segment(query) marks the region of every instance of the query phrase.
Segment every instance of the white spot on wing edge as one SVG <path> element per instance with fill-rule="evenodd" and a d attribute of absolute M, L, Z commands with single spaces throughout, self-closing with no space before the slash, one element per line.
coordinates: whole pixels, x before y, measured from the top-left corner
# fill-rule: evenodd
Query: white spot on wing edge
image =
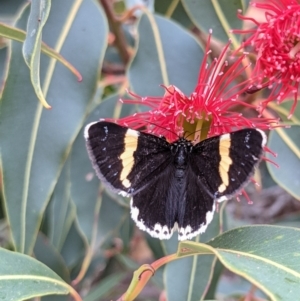
<path fill-rule="evenodd" d="M 216 200 L 218 203 L 228 200 L 228 197 L 226 196 L 221 196 L 221 197 L 216 199 Z"/>
<path fill-rule="evenodd" d="M 131 216 L 132 218 L 135 222 L 138 228 L 149 233 L 152 237 L 158 238 L 162 240 L 163 239 L 169 239 L 172 235 L 174 231 L 177 227 L 177 223 L 176 222 L 173 228 L 170 233 L 168 227 L 165 225 L 163 226 L 158 223 L 154 224 L 154 229 L 147 228 L 143 221 L 138 219 L 139 212 L 139 208 L 132 206 L 133 202 L 132 198 L 130 202 L 131 210 Z M 178 240 L 182 241 L 185 240 L 189 240 L 198 235 L 205 232 L 207 228 L 208 224 L 210 224 L 213 218 L 214 213 L 215 209 L 215 204 L 214 202 L 212 209 L 212 211 L 208 211 L 206 214 L 206 223 L 201 224 L 199 229 L 196 229 L 198 230 L 192 232 L 192 229 L 190 225 L 186 226 L 188 227 L 178 229 L 178 232 L 182 234 L 180 237 L 178 234 Z M 167 231 L 167 234 L 163 233 Z"/>
<path fill-rule="evenodd" d="M 138 208 L 133 206 L 133 200 L 132 198 L 130 202 L 131 212 L 131 217 L 134 221 L 139 229 L 140 229 L 149 233 L 152 237 L 160 239 L 160 240 L 165 239 L 170 239 L 170 238 L 173 234 L 174 227 L 170 232 L 169 230 L 167 226 L 168 225 L 162 225 L 158 223 L 154 224 L 154 229 L 147 228 L 142 219 L 140 221 L 138 218 L 139 213 L 139 209 Z M 168 233 L 163 233 L 166 232 Z"/>
<path fill-rule="evenodd" d="M 256 129 L 262 136 L 262 147 L 264 147 L 266 145 L 267 141 L 267 137 L 264 131 L 260 130 L 261 129 Z"/>
<path fill-rule="evenodd" d="M 129 194 L 125 191 L 119 191 L 118 194 L 124 197 L 128 197 L 131 195 Z"/>
<path fill-rule="evenodd" d="M 224 134 L 220 136 L 220 141 L 225 140 L 230 140 L 230 133 L 226 133 L 228 134 Z"/>
<path fill-rule="evenodd" d="M 88 132 L 90 127 L 94 124 L 98 123 L 98 121 L 94 122 L 93 122 L 86 125 L 84 131 L 84 137 L 87 141 L 89 138 L 89 133 Z"/>
<path fill-rule="evenodd" d="M 126 134 L 134 137 L 138 137 L 140 133 L 137 131 L 133 130 L 129 128 L 128 129 L 126 133 Z"/>
<path fill-rule="evenodd" d="M 206 214 L 206 226 L 212 222 L 210 221 L 212 221 L 215 209 L 215 201 L 212 208 L 212 211 L 208 211 Z"/>
<path fill-rule="evenodd" d="M 200 225 L 200 228 L 195 231 L 191 232 L 191 227 L 189 224 L 187 227 L 178 229 L 178 232 L 182 234 L 180 237 L 178 234 L 178 240 L 182 241 L 185 240 L 189 240 L 196 236 L 205 232 L 209 223 L 212 221 L 215 209 L 215 204 L 214 202 L 212 209 L 212 211 L 208 211 L 206 214 L 206 221 L 205 225 L 204 223 Z"/>

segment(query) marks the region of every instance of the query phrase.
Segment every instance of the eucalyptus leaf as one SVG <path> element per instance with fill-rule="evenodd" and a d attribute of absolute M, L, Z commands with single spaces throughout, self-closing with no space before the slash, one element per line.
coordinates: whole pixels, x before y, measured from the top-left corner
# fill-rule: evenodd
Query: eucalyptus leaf
<path fill-rule="evenodd" d="M 12 42 L 11 57 L 7 79 L 1 101 L 1 117 L 0 138 L 3 175 L 5 208 L 10 224 L 15 249 L 21 252 L 31 253 L 45 207 L 51 196 L 63 166 L 74 140 L 82 126 L 85 117 L 89 109 L 98 76 L 98 67 L 101 63 L 106 45 L 107 35 L 107 29 L 106 20 L 103 13 L 97 4 L 91 0 L 81 1 L 62 1 L 54 0 L 48 20 L 43 30 L 43 38 L 48 44 L 53 46 L 78 68 L 84 77 L 84 81 L 79 84 L 64 67 L 57 65 L 46 57 L 41 58 L 41 76 L 45 95 L 53 107 L 52 111 L 44 110 L 36 100 L 36 96 L 31 84 L 29 71 L 21 55 L 21 44 Z M 17 24 L 21 28 L 25 29 L 29 12 L 28 7 L 23 12 Z M 68 27 L 64 26 L 67 19 Z"/>
<path fill-rule="evenodd" d="M 297 300 L 300 294 L 300 267 L 298 264 L 300 253 L 300 229 L 290 227 L 268 226 L 258 225 L 256 226 L 247 226 L 231 230 L 224 233 L 213 239 L 206 244 L 191 242 L 185 242 L 181 243 L 178 249 L 178 256 L 189 256 L 193 254 L 215 254 L 225 267 L 235 273 L 247 279 L 270 297 L 272 301 L 280 301 L 278 300 L 292 301 Z"/>
<path fill-rule="evenodd" d="M 294 100 L 288 100 L 279 104 L 272 102 L 271 102 L 268 104 L 270 108 L 276 111 L 279 115 L 283 122 L 287 123 L 291 123 L 300 125 L 300 106 L 296 106 L 296 107 L 292 116 L 290 116 L 290 111 L 294 102 Z"/>
<path fill-rule="evenodd" d="M 2 18 L 6 16 L 13 16 L 17 11 L 20 7 L 22 5 L 23 5 L 26 0 L 13 0 L 15 1 L 7 0 L 2 0 L 0 3 L 0 10 L 1 14 L 0 15 L 0 19 L 2 16 Z M 9 6 L 8 4 L 9 2 Z"/>
<path fill-rule="evenodd" d="M 61 254 L 69 269 L 70 270 L 76 269 L 76 267 L 81 265 L 83 258 L 87 251 L 85 250 L 87 249 L 86 242 L 83 237 L 76 224 L 76 222 L 73 222 L 66 238 L 64 242 L 64 244 L 61 251 Z M 74 276 L 77 276 L 77 272 L 76 275 Z"/>
<path fill-rule="evenodd" d="M 161 258 L 166 255 L 164 245 L 161 241 L 156 238 L 151 237 L 150 235 L 146 235 L 146 238 L 148 245 L 153 253 L 154 257 L 154 258 L 158 259 Z"/>
<path fill-rule="evenodd" d="M 49 203 L 47 207 L 46 213 L 48 222 L 47 229 L 47 234 L 49 238 L 51 243 L 56 249 L 56 250 L 60 251 L 64 243 L 73 222 L 74 222 L 76 215 L 76 209 L 71 199 L 70 186 L 71 188 L 70 175 L 70 160 L 67 160 L 61 173 L 52 195 Z"/>
<path fill-rule="evenodd" d="M 34 89 L 37 96 L 41 102 L 46 108 L 50 108 L 50 107 L 44 97 L 42 89 L 40 85 L 40 56 L 42 37 L 42 30 L 48 18 L 50 11 L 51 4 L 51 0 L 31 0 L 31 7 L 27 25 L 27 33 L 26 38 L 23 45 L 23 54 L 25 61 L 28 66 L 30 70 L 31 81 Z"/>
<path fill-rule="evenodd" d="M 75 67 L 70 64 L 65 58 L 56 51 L 43 42 L 41 42 L 41 51 L 51 57 L 56 59 L 66 67 L 77 76 L 78 80 L 82 80 L 82 77 Z M 21 42 L 25 41 L 26 36 L 26 32 L 25 31 L 18 28 L 15 28 L 6 24 L 0 23 L 0 36 L 6 37 L 6 38 Z"/>
<path fill-rule="evenodd" d="M 69 300 L 69 296 L 67 295 L 52 295 L 48 296 L 43 296 L 41 299 L 41 301 L 67 301 Z"/>
<path fill-rule="evenodd" d="M 4 48 L 0 48 L 0 84 L 3 80 L 4 82 L 5 70 L 5 65 L 6 61 L 7 53 L 8 48 L 6 47 L 2 47 Z"/>
<path fill-rule="evenodd" d="M 66 283 L 70 283 L 70 276 L 69 271 L 63 259 L 59 253 L 54 247 L 48 239 L 48 238 L 43 235 L 44 234 L 39 233 L 36 242 L 34 249 L 34 252 L 35 258 L 47 266 L 53 271 L 61 277 Z"/>
<path fill-rule="evenodd" d="M 174 22 L 165 18 L 156 15 L 144 14 L 141 18 L 138 27 L 138 33 L 139 37 L 137 46 L 137 50 L 128 70 L 128 75 L 131 86 L 134 92 L 142 96 L 162 96 L 165 92 L 159 85 L 175 85 L 183 92 L 189 94 L 194 90 L 197 82 L 199 69 L 203 56 L 203 50 L 193 36 Z"/>
<path fill-rule="evenodd" d="M 213 268 L 213 273 L 212 278 L 210 282 L 210 285 L 207 291 L 206 292 L 204 300 L 212 299 L 217 296 L 215 295 L 219 292 L 218 287 L 219 284 L 222 279 L 221 277 L 224 270 L 224 268 L 222 264 L 221 264 L 219 260 L 216 260 L 215 264 Z"/>
<path fill-rule="evenodd" d="M 191 28 L 192 22 L 186 12 L 183 6 L 181 1 L 177 1 L 177 3 L 172 0 L 165 0 L 163 1 L 155 1 L 155 12 L 165 16 L 165 17 L 170 18 L 178 22 L 182 25 L 187 28 Z"/>
<path fill-rule="evenodd" d="M 0 298 L 4 301 L 11 301 L 28 299 L 39 296 L 54 294 L 68 294 L 71 288 L 56 274 L 42 263 L 28 256 L 18 253 L 5 250 L 0 248 Z"/>
<path fill-rule="evenodd" d="M 193 22 L 199 29 L 204 31 L 208 33 L 209 30 L 212 29 L 214 37 L 226 43 L 230 37 L 235 48 L 238 46 L 238 42 L 235 36 L 229 33 L 231 29 L 236 29 L 241 28 L 242 21 L 237 17 L 237 10 L 243 10 L 244 6 L 244 1 L 240 0 L 231 0 L 223 1 L 225 0 L 207 1 L 181 0 L 189 16 Z"/>
<path fill-rule="evenodd" d="M 105 296 L 106 295 L 118 285 L 119 285 L 121 281 L 125 278 L 126 274 L 127 273 L 117 273 L 106 277 L 100 282 L 95 286 L 93 288 L 87 295 L 83 300 L 86 301 L 96 301 L 100 299 L 100 298 L 104 298 Z"/>
<path fill-rule="evenodd" d="M 280 128 L 270 132 L 268 146 L 273 152 L 277 153 L 277 157 L 275 159 L 271 154 L 267 153 L 267 158 L 271 160 L 276 162 L 279 166 L 279 168 L 273 164 L 267 161 L 267 166 L 270 173 L 275 182 L 300 201 L 300 125 L 293 125 L 287 129 Z"/>

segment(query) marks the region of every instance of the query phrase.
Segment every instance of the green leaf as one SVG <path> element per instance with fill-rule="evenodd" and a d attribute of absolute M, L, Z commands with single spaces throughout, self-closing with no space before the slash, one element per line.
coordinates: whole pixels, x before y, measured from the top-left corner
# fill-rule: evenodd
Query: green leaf
<path fill-rule="evenodd" d="M 110 275 L 103 279 L 96 285 L 93 288 L 85 297 L 83 300 L 86 301 L 96 301 L 100 299 L 101 298 L 103 298 L 112 290 L 118 285 L 119 285 L 122 280 L 126 277 L 127 273 L 122 272 L 124 273 L 118 273 Z"/>
<path fill-rule="evenodd" d="M 172 84 L 176 86 L 184 93 L 190 93 L 194 90 L 198 77 L 199 67 L 203 58 L 203 50 L 193 36 L 174 22 L 162 17 L 153 15 L 146 13 L 141 18 L 138 27 L 138 34 L 139 36 L 136 54 L 128 69 L 128 73 L 130 84 L 134 92 L 142 96 L 163 96 L 164 90 L 159 86 L 162 84 L 167 86 Z"/>
<path fill-rule="evenodd" d="M 57 60 L 70 70 L 78 79 L 80 82 L 82 79 L 82 77 L 75 67 L 68 62 L 65 58 L 53 49 L 43 42 L 41 42 L 41 51 L 51 57 Z M 0 22 L 0 36 L 6 37 L 6 38 L 21 42 L 24 42 L 26 37 L 26 32 L 23 30 L 9 26 Z"/>
<path fill-rule="evenodd" d="M 64 244 L 61 251 L 61 254 L 69 269 L 76 268 L 77 266 L 81 266 L 82 262 L 82 260 L 87 251 L 86 248 L 85 240 L 83 239 L 82 235 L 79 230 L 77 225 L 74 221 L 67 236 L 64 242 Z M 76 277 L 78 273 L 78 270 L 76 270 Z"/>
<path fill-rule="evenodd" d="M 4 301 L 11 301 L 28 299 L 39 296 L 54 294 L 68 294 L 72 288 L 67 285 L 60 277 L 42 263 L 28 256 L 18 253 L 5 250 L 0 248 L 0 298 Z"/>
<path fill-rule="evenodd" d="M 155 1 L 155 12 L 165 16 L 167 18 L 171 18 L 176 21 L 180 23 L 182 25 L 187 28 L 191 28 L 192 24 L 192 23 L 183 6 L 181 1 L 167 0 L 163 0 L 165 1 Z"/>
<path fill-rule="evenodd" d="M 226 296 L 226 300 L 236 301 L 245 300 L 249 296 L 249 292 L 252 296 L 252 300 L 257 300 L 264 301 L 271 300 L 264 293 L 255 286 L 245 279 L 237 275 L 231 275 L 231 273 L 225 272 L 223 276 L 220 280 L 218 284 L 218 288 L 217 295 L 220 296 Z M 224 266 L 220 263 L 219 263 L 222 267 Z M 215 296 L 214 294 L 212 298 Z"/>
<path fill-rule="evenodd" d="M 70 297 L 69 299 L 68 295 L 52 295 L 48 296 L 43 296 L 41 299 L 41 301 L 69 301 Z"/>
<path fill-rule="evenodd" d="M 151 237 L 150 235 L 146 235 L 146 237 L 147 243 L 152 252 L 155 259 L 157 259 L 161 258 L 166 255 L 164 247 L 164 243 L 162 243 L 159 239 Z"/>
<path fill-rule="evenodd" d="M 228 231 L 205 244 L 191 242 L 185 242 L 181 243 L 178 249 L 178 256 L 188 256 L 194 254 L 215 254 L 225 267 L 248 280 L 268 295 L 272 301 L 293 301 L 300 297 L 300 265 L 298 264 L 300 253 L 300 230 L 295 228 L 272 226 L 247 226 Z"/>
<path fill-rule="evenodd" d="M 100 196 L 101 197 L 100 212 L 99 220 L 97 220 L 98 224 L 98 239 L 100 239 L 100 243 L 102 243 L 110 237 L 116 237 L 120 228 L 124 222 L 124 220 L 130 218 L 129 211 L 129 199 L 127 203 L 121 202 L 115 197 L 109 194 L 104 190 Z"/>
<path fill-rule="evenodd" d="M 277 153 L 277 157 L 275 159 L 271 154 L 267 153 L 267 158 L 275 162 L 279 165 L 279 169 L 273 164 L 267 161 L 267 166 L 270 173 L 275 182 L 300 201 L 300 125 L 294 125 L 287 129 L 279 128 L 271 132 L 269 136 L 268 142 L 268 146 L 273 152 Z"/>
<path fill-rule="evenodd" d="M 132 219 L 130 218 L 129 210 L 125 212 L 129 213 L 128 214 L 124 220 L 121 226 L 118 230 L 119 230 L 117 233 L 118 238 L 120 238 L 122 242 L 123 253 L 131 250 L 132 246 L 132 240 L 136 231 L 135 232 L 136 226 Z"/>
<path fill-rule="evenodd" d="M 284 121 L 286 123 L 292 123 L 300 125 L 300 106 L 296 106 L 295 110 L 292 116 L 290 116 L 290 112 L 291 109 L 294 102 L 294 100 L 288 100 L 278 104 L 274 102 L 270 102 L 268 105 L 271 109 L 276 111 L 279 115 L 283 122 Z"/>
<path fill-rule="evenodd" d="M 29 71 L 21 55 L 21 45 L 15 42 L 12 43 L 10 66 L 1 101 L 1 118 L 0 137 L 3 174 L 5 207 L 10 226 L 15 247 L 19 252 L 31 253 L 45 207 L 51 196 L 63 166 L 70 151 L 73 142 L 82 126 L 85 117 L 88 111 L 95 88 L 98 75 L 98 69 L 106 47 L 107 33 L 106 19 L 103 13 L 93 0 L 79 1 L 53 1 L 48 21 L 43 30 L 43 38 L 49 44 L 53 46 L 72 62 L 76 63 L 76 67 L 80 70 L 84 78 L 82 83 L 76 82 L 66 69 L 46 57 L 42 57 L 42 78 L 45 96 L 50 99 L 54 109 L 50 111 L 46 110 L 38 103 L 30 81 Z M 28 7 L 23 13 L 18 23 L 18 27 L 25 28 L 28 16 Z"/>
<path fill-rule="evenodd" d="M 5 1 L 0 1 L 0 10 L 1 14 L 0 17 L 6 19 L 4 20 L 9 20 L 14 17 L 13 16 L 23 4 L 26 0 L 16 0 L 12 1 L 8 0 L 3 0 Z M 9 6 L 8 4 L 9 2 Z"/>
<path fill-rule="evenodd" d="M 27 29 L 27 33 L 26 38 L 23 45 L 23 54 L 25 61 L 28 66 L 30 70 L 30 75 L 32 84 L 36 94 L 43 106 L 47 108 L 51 108 L 44 97 L 42 89 L 40 85 L 40 56 L 42 36 L 42 30 L 48 18 L 50 11 L 51 4 L 51 0 L 32 0 L 30 7 L 31 7 L 30 14 L 28 18 Z"/>
<path fill-rule="evenodd" d="M 166 273 L 165 282 L 168 300 L 185 300 L 189 301 L 196 300 L 203 300 L 204 297 L 211 278 L 215 262 L 215 257 L 211 255 L 207 255 L 203 256 L 194 256 L 191 258 L 183 258 L 179 260 L 172 262 L 167 265 L 165 269 Z"/>
<path fill-rule="evenodd" d="M 211 281 L 210 279 L 210 284 L 208 289 L 206 292 L 204 300 L 211 299 L 213 299 L 219 291 L 218 287 L 220 282 L 222 279 L 221 277 L 224 270 L 224 268 L 222 264 L 221 264 L 219 260 L 216 260 L 215 264 L 213 268 L 213 273 Z"/>
<path fill-rule="evenodd" d="M 0 235 L 4 232 L 6 227 L 7 227 L 7 225 L 5 221 L 5 219 L 3 207 L 3 201 L 2 192 L 0 192 Z"/>
<path fill-rule="evenodd" d="M 168 300 L 177 301 L 185 300 L 189 301 L 198 300 L 203 300 L 208 289 L 213 273 L 216 260 L 215 256 L 211 255 L 207 255 L 203 256 L 194 256 L 191 258 L 184 258 L 168 263 L 164 270 L 165 287 Z M 206 232 L 195 239 L 196 242 L 200 241 L 205 242 L 219 234 L 223 217 L 223 210 L 221 210 L 221 214 L 216 214 L 212 222 L 208 227 Z M 178 241 L 176 235 L 173 235 L 172 240 L 162 242 L 168 254 L 174 252 L 178 246 Z"/>
<path fill-rule="evenodd" d="M 71 200 L 70 191 L 71 182 L 70 181 L 70 160 L 67 160 L 61 173 L 52 195 L 45 214 L 47 217 L 47 235 L 49 238 L 51 243 L 56 249 L 56 250 L 60 251 L 64 243 L 73 222 L 74 222 L 76 215 L 76 209 L 74 205 Z"/>
<path fill-rule="evenodd" d="M 7 57 L 7 52 L 8 48 L 6 47 L 2 47 L 4 48 L 0 48 L 0 82 L 4 81 L 5 69 L 5 64 Z M 1 89 L 0 91 L 0 96 L 1 94 Z"/>
<path fill-rule="evenodd" d="M 50 242 L 47 237 L 40 233 L 39 232 L 34 249 L 34 254 L 36 259 L 40 262 L 41 262 L 47 266 L 64 280 L 65 282 L 70 283 L 70 277 L 68 269 L 62 257 L 61 256 Z"/>
<path fill-rule="evenodd" d="M 234 35 L 229 33 L 230 29 L 236 29 L 241 28 L 242 21 L 237 18 L 237 10 L 239 9 L 243 10 L 243 0 L 226 0 L 228 1 L 220 0 L 205 1 L 186 0 L 182 0 L 183 5 L 185 8 L 190 18 L 197 27 L 201 30 L 207 32 L 211 29 L 213 30 L 213 37 L 218 39 L 226 43 L 230 37 L 235 49 L 239 45 L 238 41 Z"/>

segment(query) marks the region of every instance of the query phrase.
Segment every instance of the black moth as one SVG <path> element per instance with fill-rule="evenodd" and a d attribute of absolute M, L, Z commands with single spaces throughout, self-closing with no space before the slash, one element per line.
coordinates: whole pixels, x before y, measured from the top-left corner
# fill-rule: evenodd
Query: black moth
<path fill-rule="evenodd" d="M 181 138 L 171 144 L 163 137 L 141 132 L 106 121 L 99 121 L 87 125 L 85 129 L 85 136 L 88 152 L 94 168 L 101 181 L 113 191 L 122 195 L 131 197 L 131 216 L 139 228 L 160 239 L 169 239 L 177 227 L 179 240 L 191 239 L 199 233 L 203 233 L 213 217 L 216 202 L 220 202 L 231 198 L 243 188 L 253 174 L 255 167 L 261 159 L 266 141 L 266 135 L 260 130 L 250 128 L 206 139 L 194 145 L 191 141 Z"/>

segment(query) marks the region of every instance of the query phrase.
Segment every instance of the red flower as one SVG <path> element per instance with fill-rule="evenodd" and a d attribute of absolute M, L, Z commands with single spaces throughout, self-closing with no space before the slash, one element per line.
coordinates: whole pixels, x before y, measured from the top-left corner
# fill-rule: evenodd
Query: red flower
<path fill-rule="evenodd" d="M 233 30 L 234 33 L 246 33 L 251 35 L 243 44 L 243 46 L 252 46 L 257 53 L 257 59 L 253 74 L 259 78 L 258 89 L 267 86 L 272 87 L 271 93 L 267 100 L 263 102 L 263 110 L 270 100 L 277 98 L 279 103 L 289 96 L 293 95 L 294 101 L 290 114 L 294 112 L 297 103 L 297 99 L 299 91 L 300 75 L 300 4 L 299 0 L 270 0 L 263 3 L 252 2 L 251 5 L 259 9 L 265 10 L 265 22 L 259 22 L 253 18 L 248 18 L 239 14 L 239 18 L 252 21 L 257 27 L 250 30 Z"/>
<path fill-rule="evenodd" d="M 251 127 L 258 127 L 262 129 L 266 129 L 270 128 L 270 120 L 261 118 L 253 118 L 251 119 L 244 117 L 241 113 L 232 111 L 238 105 L 245 107 L 255 107 L 240 100 L 240 95 L 247 91 L 250 86 L 250 81 L 246 80 L 240 83 L 236 81 L 244 72 L 247 67 L 242 64 L 245 55 L 239 57 L 230 67 L 225 59 L 230 43 L 226 45 L 218 59 L 214 59 L 210 67 L 207 63 L 208 57 L 210 53 L 210 35 L 209 37 L 203 61 L 200 70 L 197 86 L 190 96 L 185 95 L 175 86 L 164 87 L 166 91 L 164 97 L 142 97 L 129 93 L 136 99 L 132 100 L 123 100 L 127 103 L 142 104 L 151 108 L 146 112 L 137 113 L 132 116 L 126 117 L 119 120 L 117 122 L 135 129 L 144 129 L 148 132 L 158 135 L 163 135 L 171 142 L 178 139 L 178 136 L 187 136 L 192 133 L 196 137 L 188 136 L 189 139 L 202 140 L 207 137 L 230 132 L 238 128 Z"/>

